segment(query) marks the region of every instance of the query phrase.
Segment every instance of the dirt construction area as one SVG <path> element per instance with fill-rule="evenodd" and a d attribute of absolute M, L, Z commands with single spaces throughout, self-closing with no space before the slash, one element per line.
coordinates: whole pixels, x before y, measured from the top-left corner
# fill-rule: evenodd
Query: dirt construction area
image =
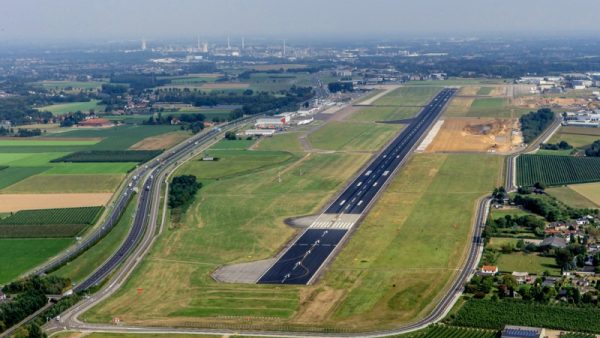
<path fill-rule="evenodd" d="M 56 193 L 58 194 L 0 194 L 0 212 L 15 212 L 21 210 L 60 208 L 64 208 L 107 205 L 113 193 Z"/>
<path fill-rule="evenodd" d="M 526 108 L 551 107 L 567 109 L 578 109 L 588 104 L 587 100 L 583 98 L 550 97 L 536 96 L 523 96 L 513 100 L 513 105 Z"/>
<path fill-rule="evenodd" d="M 519 131 L 518 119 L 476 118 L 447 118 L 433 141 L 426 150 L 426 152 L 491 152 L 506 153 L 510 152 L 522 144 L 522 138 Z"/>

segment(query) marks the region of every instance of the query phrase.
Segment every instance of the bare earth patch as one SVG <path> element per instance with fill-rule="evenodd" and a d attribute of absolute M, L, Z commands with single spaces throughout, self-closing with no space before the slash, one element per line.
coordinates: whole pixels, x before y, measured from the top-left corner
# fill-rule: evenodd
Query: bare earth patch
<path fill-rule="evenodd" d="M 522 143 L 521 137 L 512 132 L 518 129 L 518 119 L 471 118 L 450 118 L 445 120 L 444 124 L 433 141 L 427 149 L 427 152 L 496 152 L 503 153 L 511 151 L 518 145 Z"/>
<path fill-rule="evenodd" d="M 158 136 L 150 137 L 146 138 L 131 146 L 129 149 L 136 150 L 154 150 L 167 149 L 183 141 L 189 137 L 189 135 L 179 132 L 172 132 L 174 133 L 169 133 Z"/>
<path fill-rule="evenodd" d="M 459 92 L 459 95 L 464 96 L 475 96 L 479 90 L 481 88 L 478 86 L 465 86 L 461 88 Z"/>
<path fill-rule="evenodd" d="M 106 205 L 112 196 L 112 193 L 57 193 L 55 194 L 0 194 L 0 212 L 13 212 L 21 210 L 58 208 L 63 208 L 93 206 Z"/>
<path fill-rule="evenodd" d="M 587 100 L 583 98 L 576 98 L 554 97 L 544 97 L 535 95 L 533 96 L 525 96 L 514 99 L 513 104 L 520 107 L 533 109 L 544 106 L 549 107 L 568 109 L 577 109 L 578 107 L 587 105 Z"/>

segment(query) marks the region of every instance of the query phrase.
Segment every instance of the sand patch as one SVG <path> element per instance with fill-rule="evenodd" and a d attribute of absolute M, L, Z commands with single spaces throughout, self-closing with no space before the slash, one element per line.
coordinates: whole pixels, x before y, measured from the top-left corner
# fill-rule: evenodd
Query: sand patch
<path fill-rule="evenodd" d="M 136 150 L 156 150 L 167 149 L 183 141 L 189 137 L 189 135 L 178 132 L 171 133 L 167 133 L 159 136 L 150 137 L 146 138 L 131 146 L 129 149 Z"/>
<path fill-rule="evenodd" d="M 111 193 L 58 193 L 54 194 L 0 194 L 0 212 L 13 212 L 21 210 L 61 208 L 92 206 L 106 205 L 113 194 Z"/>
<path fill-rule="evenodd" d="M 495 152 L 504 153 L 509 152 L 522 143 L 522 139 L 518 130 L 518 119 L 471 118 L 448 118 L 445 122 L 435 138 L 426 151 L 429 152 Z"/>
<path fill-rule="evenodd" d="M 461 96 L 476 96 L 480 88 L 479 86 L 465 86 L 460 88 L 458 95 Z"/>

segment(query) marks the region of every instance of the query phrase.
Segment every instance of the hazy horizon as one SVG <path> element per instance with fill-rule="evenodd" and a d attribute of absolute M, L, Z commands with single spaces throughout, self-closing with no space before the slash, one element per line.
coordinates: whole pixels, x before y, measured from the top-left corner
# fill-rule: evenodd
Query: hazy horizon
<path fill-rule="evenodd" d="M 436 0 L 405 1 L 377 0 L 372 1 L 340 0 L 326 1 L 306 0 L 301 2 L 285 0 L 201 0 L 127 0 L 58 0 L 54 1 L 32 0 L 6 2 L 0 16 L 0 41 L 102 40 L 186 38 L 191 37 L 211 38 L 227 36 L 257 36 L 279 38 L 313 39 L 339 37 L 346 38 L 388 38 L 442 36 L 554 36 L 592 35 L 600 31 L 600 22 L 596 17 L 600 10 L 600 1 L 580 0 L 569 2 L 553 0 L 535 0 L 523 2 L 515 0 L 495 1 L 467 0 L 444 1 Z"/>

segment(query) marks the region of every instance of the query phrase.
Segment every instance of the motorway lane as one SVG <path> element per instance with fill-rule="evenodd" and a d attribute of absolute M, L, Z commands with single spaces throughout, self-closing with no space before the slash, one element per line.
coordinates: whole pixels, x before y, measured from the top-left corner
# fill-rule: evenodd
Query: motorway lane
<path fill-rule="evenodd" d="M 324 213 L 329 214 L 362 214 L 394 172 L 406 158 L 423 135 L 438 117 L 449 100 L 456 93 L 456 89 L 443 89 L 430 102 L 404 131 L 393 140 L 376 158 L 331 205 Z M 333 229 L 318 229 L 308 228 L 278 259 L 256 283 L 305 284 L 309 283 L 334 250 L 335 246 L 329 247 L 330 250 L 325 250 L 319 247 L 315 250 L 309 246 L 301 246 L 306 236 L 312 236 L 313 232 L 321 234 L 325 231 Z M 335 244 L 337 246 L 348 230 L 338 230 L 342 235 Z M 306 257 L 307 264 L 299 264 L 305 262 L 297 257 Z"/>
<path fill-rule="evenodd" d="M 326 211 L 326 213 L 338 214 L 340 213 L 361 214 L 366 208 L 399 165 L 403 162 L 414 146 L 437 118 L 450 98 L 456 93 L 456 89 L 444 89 L 434 97 L 430 103 L 423 108 L 421 112 L 408 127 L 403 130 L 389 146 L 383 151 L 378 156 L 362 173 L 331 205 Z"/>

